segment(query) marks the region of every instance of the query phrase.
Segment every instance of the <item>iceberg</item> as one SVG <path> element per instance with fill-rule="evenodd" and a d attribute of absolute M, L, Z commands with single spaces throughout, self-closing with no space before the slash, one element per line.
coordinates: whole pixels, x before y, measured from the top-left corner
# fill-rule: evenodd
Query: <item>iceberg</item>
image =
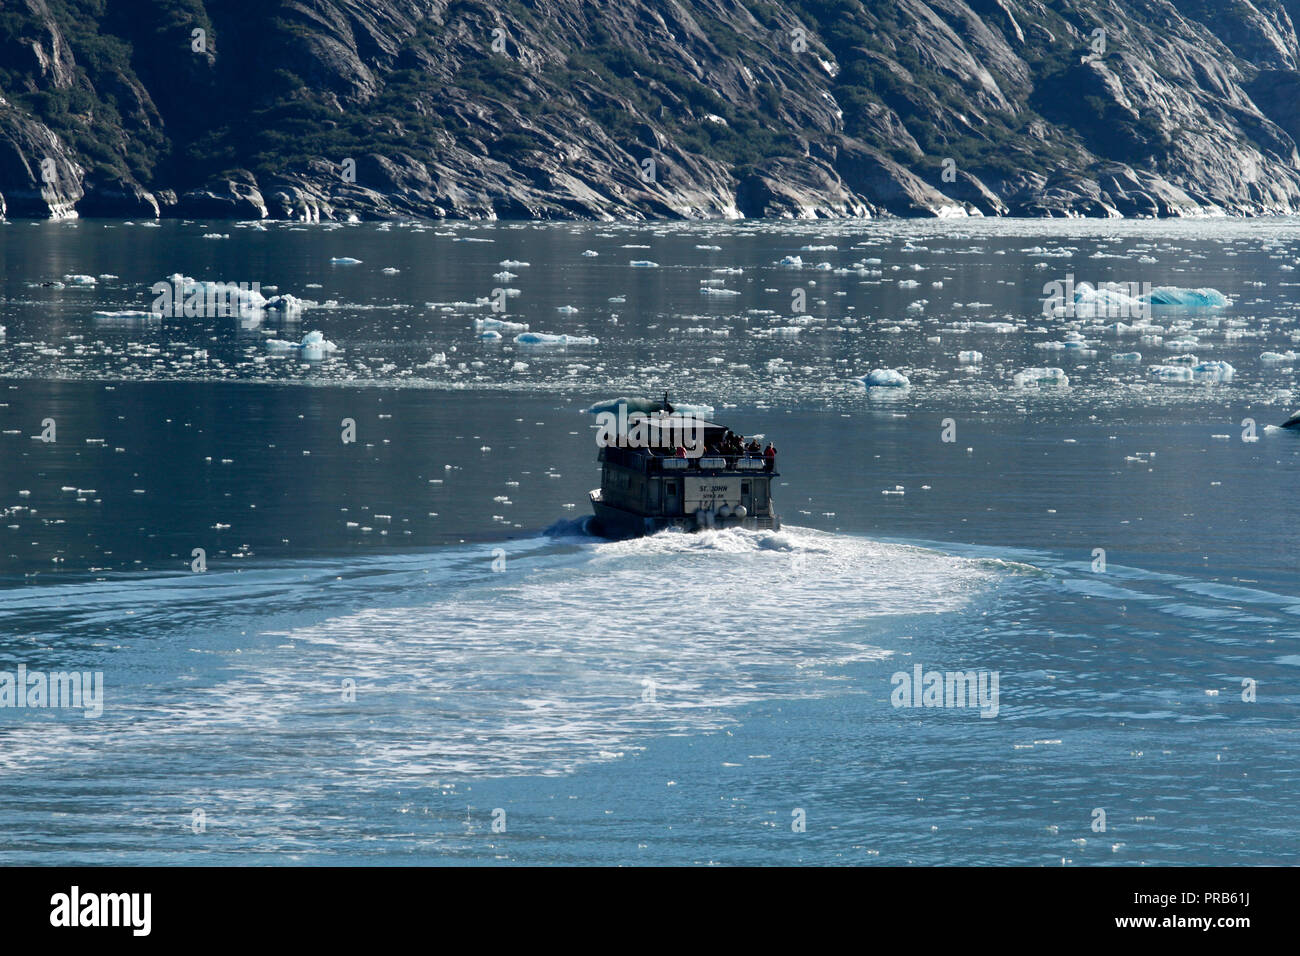
<path fill-rule="evenodd" d="M 562 334 L 555 334 L 540 332 L 525 332 L 515 336 L 513 341 L 517 344 L 523 345 L 546 346 L 591 345 L 599 344 L 598 338 L 593 336 L 577 336 Z"/>
<path fill-rule="evenodd" d="M 266 311 L 282 312 L 286 317 L 300 315 L 306 305 L 304 301 L 290 294 L 277 295 L 266 301 L 265 307 Z"/>
<path fill-rule="evenodd" d="M 1074 317 L 1082 318 L 1117 317 L 1121 316 L 1130 317 L 1145 314 L 1146 306 L 1142 298 L 1133 296 L 1123 289 L 1112 286 L 1102 286 L 1094 287 L 1086 282 L 1081 282 L 1075 288 L 1073 308 Z M 1058 306 L 1054 311 L 1058 314 L 1064 314 L 1065 309 Z"/>
<path fill-rule="evenodd" d="M 121 310 L 119 311 L 94 311 L 92 314 L 95 319 L 100 320 L 126 320 L 155 319 L 160 317 L 153 312 L 136 310 Z"/>
<path fill-rule="evenodd" d="M 330 260 L 331 264 L 340 265 L 351 265 L 362 264 L 361 260 L 351 257 L 343 256 L 341 257 L 332 257 Z"/>
<path fill-rule="evenodd" d="M 1231 300 L 1216 289 L 1210 288 L 1186 288 L 1170 286 L 1162 286 L 1155 288 L 1143 298 L 1153 306 L 1185 308 L 1221 308 L 1231 305 Z"/>
<path fill-rule="evenodd" d="M 659 268 L 659 263 L 648 260 L 632 260 L 628 263 L 631 267 L 640 268 Z"/>
<path fill-rule="evenodd" d="M 1235 373 L 1235 368 L 1225 361 L 1212 361 L 1200 363 L 1192 367 L 1192 371 L 1198 381 L 1223 382 L 1228 382 L 1232 380 Z"/>
<path fill-rule="evenodd" d="M 617 414 L 620 406 L 626 406 L 628 414 L 639 413 L 647 415 L 660 411 L 677 411 L 676 407 L 671 405 L 665 406 L 664 402 L 643 397 L 631 397 L 621 396 L 613 399 L 595 403 L 583 411 L 587 414 L 598 415 L 604 413 L 610 413 Z"/>
<path fill-rule="evenodd" d="M 1013 378 L 1014 383 L 1018 388 L 1065 387 L 1070 386 L 1068 377 L 1061 368 L 1050 367 L 1046 368 L 1029 368 L 1015 374 Z"/>
<path fill-rule="evenodd" d="M 527 332 L 530 326 L 526 323 L 520 323 L 491 318 L 475 319 L 475 328 L 480 331 L 491 330 L 502 332 Z"/>
<path fill-rule="evenodd" d="M 1269 365 L 1277 365 L 1292 364 L 1298 359 L 1300 359 L 1300 354 L 1289 350 L 1284 353 L 1280 353 L 1268 351 L 1261 354 L 1259 358 L 1262 364 Z"/>
<path fill-rule="evenodd" d="M 322 332 L 312 331 L 304 335 L 300 347 L 303 358 L 310 360 L 322 360 L 326 354 L 336 351 L 338 347 L 332 342 L 325 339 Z"/>
<path fill-rule="evenodd" d="M 284 354 L 298 350 L 303 358 L 309 360 L 322 360 L 326 354 L 336 352 L 338 348 L 333 342 L 326 340 L 320 331 L 312 331 L 305 334 L 300 344 L 280 339 L 268 339 L 264 344 L 271 353 Z"/>
<path fill-rule="evenodd" d="M 910 381 L 907 376 L 892 369 L 875 369 L 860 379 L 867 388 L 877 387 L 905 388 L 910 387 Z"/>

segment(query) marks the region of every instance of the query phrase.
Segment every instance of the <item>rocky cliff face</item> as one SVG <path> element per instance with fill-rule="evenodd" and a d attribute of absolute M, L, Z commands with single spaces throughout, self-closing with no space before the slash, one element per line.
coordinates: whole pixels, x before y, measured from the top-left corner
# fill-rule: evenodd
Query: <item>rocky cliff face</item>
<path fill-rule="evenodd" d="M 874 215 L 1135 215 L 1264 214 L 1300 211 L 1300 45 L 1292 15 L 1300 0 L 874 0 L 600 0 L 452 0 L 160 0 L 132 5 L 98 0 L 19 0 L 0 6 L 0 210 L 11 216 L 366 218 L 402 216 L 484 218 L 840 217 Z"/>

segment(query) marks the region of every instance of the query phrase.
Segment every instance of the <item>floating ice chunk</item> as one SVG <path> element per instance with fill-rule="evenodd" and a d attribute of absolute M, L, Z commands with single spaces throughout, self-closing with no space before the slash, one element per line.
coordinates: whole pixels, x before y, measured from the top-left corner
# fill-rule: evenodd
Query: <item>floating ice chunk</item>
<path fill-rule="evenodd" d="M 338 265 L 352 265 L 361 264 L 363 261 L 352 257 L 342 256 L 344 257 L 332 257 L 330 260 L 331 264 Z"/>
<path fill-rule="evenodd" d="M 659 268 L 659 263 L 648 260 L 631 260 L 629 263 L 630 266 L 636 268 Z"/>
<path fill-rule="evenodd" d="M 802 268 L 804 263 L 801 257 L 796 255 L 786 255 L 776 265 L 795 268 Z"/>
<path fill-rule="evenodd" d="M 394 267 L 386 267 L 381 270 L 383 274 L 392 275 L 400 274 L 400 270 Z"/>
<path fill-rule="evenodd" d="M 500 332 L 493 330 L 480 331 L 478 335 L 479 340 L 484 341 L 500 341 L 502 337 Z"/>
<path fill-rule="evenodd" d="M 1192 368 L 1187 366 L 1178 366 L 1158 365 L 1149 367 L 1150 375 L 1162 381 L 1182 381 L 1189 382 L 1194 379 Z"/>
<path fill-rule="evenodd" d="M 266 301 L 265 307 L 266 311 L 282 312 L 286 317 L 300 315 L 306 305 L 304 301 L 290 294 L 277 295 Z"/>
<path fill-rule="evenodd" d="M 1293 351 L 1288 351 L 1284 353 L 1280 353 L 1268 351 L 1260 354 L 1260 359 L 1261 363 L 1267 365 L 1287 365 L 1292 364 L 1300 358 L 1300 354 Z"/>
<path fill-rule="evenodd" d="M 628 414 L 639 413 L 647 415 L 664 409 L 663 402 L 643 397 L 631 397 L 621 396 L 617 398 L 596 403 L 584 410 L 586 414 L 598 415 L 604 413 L 618 413 L 620 406 L 626 406 Z M 678 407 L 674 405 L 674 411 L 678 411 Z"/>
<path fill-rule="evenodd" d="M 712 419 L 715 414 L 715 409 L 712 405 L 683 403 L 674 405 L 674 412 L 679 415 L 690 418 L 708 419 Z"/>
<path fill-rule="evenodd" d="M 1136 364 L 1142 362 L 1142 356 L 1140 352 L 1129 352 L 1125 353 L 1120 353 L 1112 354 L 1111 359 L 1112 362 L 1129 364 Z"/>
<path fill-rule="evenodd" d="M 556 307 L 556 311 L 565 314 L 573 314 L 579 311 L 577 308 L 570 305 Z"/>
<path fill-rule="evenodd" d="M 500 261 L 499 265 L 506 268 L 529 267 L 531 263 L 523 261 L 508 259 Z"/>
<path fill-rule="evenodd" d="M 582 254 L 583 257 L 598 257 L 599 255 L 598 251 L 587 249 Z"/>
<path fill-rule="evenodd" d="M 976 350 L 960 351 L 958 357 L 959 362 L 965 364 L 977 364 L 983 361 L 984 357 L 982 353 Z"/>
<path fill-rule="evenodd" d="M 92 286 L 97 284 L 97 280 L 94 276 L 79 274 L 69 274 L 63 276 L 63 281 L 68 284 L 79 285 Z"/>
<path fill-rule="evenodd" d="M 1069 379 L 1062 369 L 1053 367 L 1046 368 L 1029 368 L 1015 374 L 1013 378 L 1014 383 L 1018 388 L 1069 387 Z"/>
<path fill-rule="evenodd" d="M 1235 368 L 1225 361 L 1211 361 L 1201 363 L 1192 367 L 1192 371 L 1198 381 L 1225 382 L 1230 382 L 1235 374 Z"/>
<path fill-rule="evenodd" d="M 910 381 L 907 376 L 892 369 L 878 369 L 872 371 L 860 379 L 866 387 L 884 387 L 905 388 L 910 387 Z"/>
<path fill-rule="evenodd" d="M 700 293 L 704 295 L 720 296 L 724 297 L 731 296 L 737 296 L 741 294 L 739 291 L 722 288 L 716 288 L 703 285 L 700 289 Z"/>
<path fill-rule="evenodd" d="M 288 341 L 279 339 L 269 339 L 264 343 L 269 352 L 284 354 L 295 350 L 299 348 L 299 344 Z"/>
<path fill-rule="evenodd" d="M 336 351 L 338 347 L 332 342 L 325 339 L 323 334 L 319 331 L 311 331 L 304 335 L 300 347 L 303 358 L 310 360 L 322 360 L 326 354 Z"/>
<path fill-rule="evenodd" d="M 1073 312 L 1076 317 L 1086 318 L 1130 316 L 1146 315 L 1146 305 L 1141 298 L 1133 295 L 1123 287 L 1115 284 L 1105 284 L 1095 287 L 1084 281 L 1076 286 L 1074 295 Z M 1065 309 L 1059 306 L 1055 311 L 1059 314 L 1064 314 Z"/>
<path fill-rule="evenodd" d="M 137 320 L 158 318 L 158 315 L 152 312 L 136 310 L 122 310 L 118 311 L 94 311 L 92 314 L 95 319 L 100 320 Z"/>
<path fill-rule="evenodd" d="M 530 324 L 492 318 L 475 319 L 475 328 L 480 331 L 487 330 L 494 330 L 502 332 L 527 332 Z"/>
<path fill-rule="evenodd" d="M 517 344 L 525 345 L 544 346 L 593 345 L 599 344 L 598 338 L 593 336 L 578 336 L 563 334 L 555 334 L 540 332 L 525 332 L 515 336 L 513 341 Z"/>
<path fill-rule="evenodd" d="M 1155 287 L 1144 299 L 1154 307 L 1201 308 L 1222 308 L 1232 304 L 1230 299 L 1214 288 L 1198 288 L 1194 289 L 1170 286 Z"/>

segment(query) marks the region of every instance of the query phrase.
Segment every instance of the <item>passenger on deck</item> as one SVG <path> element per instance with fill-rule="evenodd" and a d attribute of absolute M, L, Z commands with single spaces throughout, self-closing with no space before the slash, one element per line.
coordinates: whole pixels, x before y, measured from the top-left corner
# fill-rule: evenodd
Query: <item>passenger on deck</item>
<path fill-rule="evenodd" d="M 746 449 L 746 453 L 749 455 L 760 455 L 762 452 L 762 448 L 760 442 L 756 439 L 752 439 L 749 443 Z"/>
<path fill-rule="evenodd" d="M 687 457 L 686 450 L 683 446 L 679 445 L 676 447 L 675 456 L 676 458 L 683 459 Z"/>
<path fill-rule="evenodd" d="M 773 444 L 769 442 L 764 450 L 764 457 L 766 461 L 766 471 L 774 471 L 777 450 Z"/>

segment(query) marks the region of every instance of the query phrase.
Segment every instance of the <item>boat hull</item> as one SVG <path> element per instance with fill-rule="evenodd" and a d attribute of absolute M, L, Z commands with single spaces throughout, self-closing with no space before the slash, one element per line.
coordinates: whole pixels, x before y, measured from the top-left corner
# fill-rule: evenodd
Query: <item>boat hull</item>
<path fill-rule="evenodd" d="M 604 538 L 627 538 L 644 536 L 671 529 L 690 532 L 712 529 L 744 528 L 750 530 L 780 530 L 780 519 L 777 515 L 758 517 L 715 519 L 711 524 L 702 526 L 693 515 L 685 516 L 662 516 L 644 515 L 602 502 L 599 489 L 589 493 L 597 527 L 593 529 Z"/>

